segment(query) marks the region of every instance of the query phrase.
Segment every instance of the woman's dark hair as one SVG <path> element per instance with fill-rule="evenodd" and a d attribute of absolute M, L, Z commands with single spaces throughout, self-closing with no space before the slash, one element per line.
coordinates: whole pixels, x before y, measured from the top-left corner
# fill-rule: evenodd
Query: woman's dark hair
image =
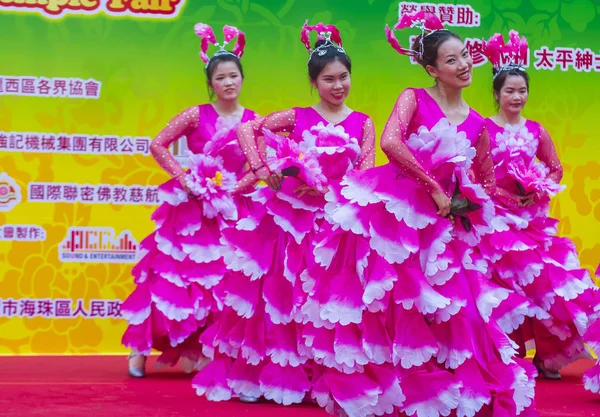
<path fill-rule="evenodd" d="M 439 49 L 443 43 L 450 39 L 455 38 L 462 42 L 460 36 L 455 33 L 448 30 L 437 30 L 425 36 L 419 35 L 413 43 L 412 50 L 421 54 L 421 58 L 415 58 L 419 64 L 425 68 L 429 65 L 435 67 Z"/>
<path fill-rule="evenodd" d="M 237 67 L 243 80 L 244 78 L 243 68 L 239 59 L 236 55 L 228 53 L 213 56 L 210 60 L 206 68 L 207 86 L 208 94 L 211 101 L 216 97 L 212 88 L 212 78 L 219 64 L 226 62 L 233 62 Z"/>
<path fill-rule="evenodd" d="M 499 100 L 495 97 L 500 94 L 500 92 L 509 76 L 518 76 L 522 77 L 525 81 L 528 93 L 529 91 L 529 76 L 524 69 L 514 68 L 507 69 L 500 71 L 494 68 L 492 70 L 494 77 L 493 82 L 493 90 L 495 100 L 499 106 Z"/>
<path fill-rule="evenodd" d="M 312 81 L 316 81 L 319 75 L 328 64 L 335 61 L 341 62 L 347 69 L 350 74 L 351 72 L 351 61 L 348 55 L 335 45 L 330 44 L 316 52 L 312 53 L 308 63 L 308 70 L 309 76 Z M 313 50 L 325 44 L 326 40 L 318 40 L 315 44 Z M 325 51 L 324 55 L 320 55 L 321 51 Z"/>

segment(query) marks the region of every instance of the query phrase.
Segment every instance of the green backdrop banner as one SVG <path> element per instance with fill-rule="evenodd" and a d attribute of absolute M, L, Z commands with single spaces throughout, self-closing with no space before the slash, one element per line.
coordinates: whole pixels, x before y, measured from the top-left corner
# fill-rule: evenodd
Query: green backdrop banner
<path fill-rule="evenodd" d="M 468 102 L 486 117 L 495 111 L 491 90 L 491 68 L 481 53 L 481 39 L 515 28 L 531 42 L 528 64 L 532 89 L 525 116 L 541 122 L 552 135 L 565 169 L 566 191 L 554 200 L 551 213 L 560 220 L 560 233 L 571 237 L 579 247 L 583 265 L 593 271 L 600 257 L 600 169 L 596 122 L 600 113 L 600 16 L 600 5 L 594 0 L 473 0 L 457 3 L 398 2 L 381 0 L 0 0 L 0 38 L 2 45 L 0 73 L 0 354 L 121 352 L 120 338 L 125 326 L 120 314 L 120 304 L 132 289 L 131 268 L 136 261 L 139 242 L 154 229 L 149 216 L 158 203 L 156 187 L 167 178 L 149 154 L 150 139 L 180 110 L 208 100 L 198 39 L 193 30 L 195 22 L 209 23 L 218 32 L 227 23 L 246 32 L 248 43 L 243 61 L 246 78 L 241 99 L 244 105 L 263 114 L 290 107 L 314 104 L 319 97 L 310 88 L 306 68 L 308 55 L 300 41 L 300 28 L 306 18 L 312 24 L 321 21 L 337 25 L 353 62 L 352 91 L 347 104 L 372 116 L 379 134 L 400 91 L 409 86 L 429 86 L 432 82 L 421 68 L 394 52 L 385 40 L 384 25 L 396 23 L 399 14 L 424 9 L 435 12 L 466 40 L 476 65 L 473 85 L 464 92 Z M 400 43 L 408 44 L 411 30 L 398 33 Z M 176 145 L 173 152 L 182 157 L 184 147 Z M 378 150 L 378 164 L 386 161 Z"/>

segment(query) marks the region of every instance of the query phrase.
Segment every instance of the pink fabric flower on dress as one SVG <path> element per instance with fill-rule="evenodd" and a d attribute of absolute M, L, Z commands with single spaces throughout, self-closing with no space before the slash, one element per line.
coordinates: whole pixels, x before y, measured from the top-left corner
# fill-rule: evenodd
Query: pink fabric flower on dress
<path fill-rule="evenodd" d="M 232 220 L 237 220 L 237 209 L 231 194 L 237 183 L 236 175 L 227 171 L 223 167 L 223 161 L 220 156 L 214 157 L 201 154 L 196 155 L 188 151 L 187 155 L 189 159 L 189 170 L 185 177 L 185 182 L 190 191 L 202 202 L 204 215 L 211 219 L 221 214 L 225 219 Z"/>
<path fill-rule="evenodd" d="M 496 164 L 496 173 L 501 177 L 508 175 L 517 181 L 517 185 L 523 195 L 534 192 L 539 195 L 546 194 L 551 197 L 564 190 L 565 186 L 558 184 L 548 176 L 550 171 L 543 163 L 535 160 L 539 142 L 525 126 L 507 125 L 503 132 L 498 133 L 495 139 L 496 145 L 492 152 L 492 156 Z"/>
<path fill-rule="evenodd" d="M 469 169 L 476 152 L 474 148 L 466 136 L 465 132 L 458 132 L 456 126 L 451 124 L 444 117 L 430 130 L 422 126 L 417 132 L 411 135 L 407 142 L 408 147 L 412 150 L 415 156 L 421 163 L 425 169 L 432 171 L 444 164 L 452 164 Z"/>
<path fill-rule="evenodd" d="M 355 162 L 360 154 L 361 150 L 357 139 L 350 136 L 341 125 L 336 125 L 321 122 L 302 133 L 302 143 L 309 149 L 314 149 L 318 155 L 318 160 L 324 174 L 330 181 L 335 178 L 341 178 L 349 169 L 353 168 Z"/>
<path fill-rule="evenodd" d="M 542 195 L 554 196 L 566 188 L 566 186 L 558 184 L 552 179 L 548 177 L 550 170 L 543 163 L 533 159 L 528 163 L 520 159 L 509 161 L 507 168 L 507 173 L 515 179 L 520 190 L 523 195 L 531 193 Z"/>
<path fill-rule="evenodd" d="M 320 190 L 326 181 L 326 177 L 324 176 L 318 160 L 318 154 L 316 150 L 304 142 L 298 143 L 287 137 L 278 135 L 266 129 L 264 131 L 264 140 L 267 147 L 267 163 L 271 171 L 280 171 L 287 168 L 294 167 L 298 169 L 297 177 L 309 186 L 313 186 Z"/>
<path fill-rule="evenodd" d="M 235 130 L 241 123 L 239 118 L 234 116 L 220 116 L 216 122 L 216 130 L 210 141 L 206 143 L 203 149 L 203 154 L 215 154 L 228 143 L 237 141 L 237 138 Z"/>
<path fill-rule="evenodd" d="M 510 125 L 506 125 L 504 131 L 498 133 L 495 139 L 496 145 L 492 151 L 492 155 L 494 159 L 500 161 L 497 163 L 502 164 L 502 161 L 509 161 L 516 158 L 531 159 L 535 157 L 539 143 L 532 133 L 528 130 L 526 126 Z"/>
<path fill-rule="evenodd" d="M 466 173 L 471 166 L 476 151 L 467 138 L 465 132 L 458 132 L 457 127 L 449 123 L 447 119 L 443 118 L 430 130 L 422 126 L 417 133 L 411 135 L 407 142 L 408 147 L 412 149 L 415 156 L 421 163 L 424 168 L 436 175 L 449 169 L 454 171 L 456 181 L 452 196 L 450 214 L 458 218 L 467 234 L 475 227 L 482 228 L 487 223 L 481 219 L 486 213 L 482 213 L 476 216 L 472 213 L 480 210 L 487 201 L 476 193 L 479 188 L 476 184 L 465 183 L 468 177 Z M 465 196 L 465 191 L 474 201 Z"/>
<path fill-rule="evenodd" d="M 348 150 L 356 151 L 357 156 L 360 152 L 360 147 L 357 139 L 351 137 L 347 134 L 342 126 L 336 126 L 332 124 L 325 125 L 322 121 L 308 130 L 303 132 L 303 144 L 312 149 L 313 148 L 320 154 L 332 155 L 336 153 L 342 153 Z"/>

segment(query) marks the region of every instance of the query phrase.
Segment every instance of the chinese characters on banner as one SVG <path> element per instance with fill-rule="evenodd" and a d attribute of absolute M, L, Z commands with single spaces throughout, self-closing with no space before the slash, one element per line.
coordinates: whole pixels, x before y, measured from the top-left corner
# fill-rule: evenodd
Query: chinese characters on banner
<path fill-rule="evenodd" d="M 451 26 L 474 27 L 480 26 L 480 14 L 473 9 L 470 5 L 456 4 L 440 4 L 426 3 L 404 2 L 400 2 L 399 7 L 399 15 L 400 17 L 405 14 L 414 13 L 419 11 L 423 11 L 435 14 L 439 17 L 442 22 Z"/>
<path fill-rule="evenodd" d="M 480 66 L 488 62 L 487 58 L 483 54 L 483 39 L 471 38 L 465 38 L 464 41 L 465 46 L 469 52 L 473 60 L 473 66 Z M 529 67 L 530 57 L 530 50 L 528 50 L 528 53 L 523 64 L 524 67 Z M 508 56 L 503 56 L 503 63 L 507 64 L 510 62 Z"/>
<path fill-rule="evenodd" d="M 596 54 L 588 48 L 583 49 L 579 48 L 557 47 L 551 50 L 548 46 L 543 46 L 535 51 L 534 55 L 536 59 L 533 65 L 536 69 L 547 70 L 553 70 L 558 69 L 565 71 L 572 69 L 578 72 L 592 72 L 590 71 L 600 72 L 600 54 Z"/>
<path fill-rule="evenodd" d="M 530 48 L 523 66 L 530 67 L 530 61 L 536 70 L 555 70 L 559 69 L 563 71 L 574 70 L 578 72 L 592 72 L 590 71 L 600 72 L 600 54 L 595 54 L 589 49 L 558 47 L 551 49 L 547 46 L 543 46 L 533 52 Z M 480 66 L 487 62 L 487 58 L 483 54 L 483 40 L 477 39 L 465 38 L 465 45 L 473 58 L 474 66 Z"/>
<path fill-rule="evenodd" d="M 437 15 L 444 24 L 448 26 L 469 27 L 480 27 L 480 14 L 469 5 L 457 4 L 456 5 L 427 3 L 403 2 L 399 2 L 399 16 L 410 13 L 421 11 L 429 12 Z M 466 38 L 465 45 L 473 57 L 475 67 L 481 65 L 487 61 L 482 53 L 482 40 L 478 39 L 472 39 Z M 411 47 L 418 35 L 410 35 L 408 43 Z M 412 56 L 409 61 L 416 66 L 417 62 Z"/>
<path fill-rule="evenodd" d="M 77 78 L 51 78 L 28 76 L 12 76 L 0 75 L 0 95 L 33 96 L 37 97 L 68 98 L 96 99 L 100 98 L 101 82 L 92 79 L 84 80 Z"/>
<path fill-rule="evenodd" d="M 32 182 L 28 184 L 28 202 L 74 203 L 95 204 L 116 204 L 159 205 L 158 187 L 137 185 L 130 186 L 101 184 L 97 185 L 66 183 L 54 183 Z"/>
<path fill-rule="evenodd" d="M 595 54 L 589 49 L 558 47 L 551 49 L 547 46 L 543 46 L 533 52 L 530 48 L 523 66 L 530 67 L 530 62 L 536 70 L 555 70 L 559 69 L 563 71 L 574 70 L 578 72 L 600 72 L 600 54 Z M 465 38 L 465 45 L 473 58 L 474 66 L 480 66 L 487 62 L 487 58 L 483 54 L 483 40 L 477 39 Z"/>
<path fill-rule="evenodd" d="M 37 241 L 44 241 L 46 238 L 46 232 L 44 228 L 36 225 L 21 225 L 5 224 L 0 226 L 0 241 L 28 241 L 32 242 Z"/>
<path fill-rule="evenodd" d="M 28 298 L 16 299 L 9 298 L 5 299 L 0 299 L 0 317 L 15 318 L 13 317 L 28 318 L 39 317 L 60 319 L 81 317 L 88 318 L 121 318 L 121 300 L 103 300 L 93 299 L 86 305 L 84 299 L 32 299 Z"/>
<path fill-rule="evenodd" d="M 30 132 L 0 132 L 0 151 L 19 152 L 52 153 L 77 154 L 130 155 L 138 154 L 149 155 L 151 139 L 147 137 L 120 137 L 115 135 L 101 136 L 78 134 L 69 135 L 65 134 L 40 133 Z"/>
<path fill-rule="evenodd" d="M 580 72 L 600 72 L 600 53 L 596 54 L 590 48 L 556 47 L 552 49 L 547 46 L 542 46 L 534 51 L 529 49 L 524 67 L 530 67 L 530 62 L 536 70 L 560 70 L 564 71 L 573 70 Z M 437 15 L 443 23 L 449 26 L 480 27 L 480 14 L 474 10 L 471 6 L 458 4 L 454 5 L 429 3 L 399 2 L 399 15 L 421 11 L 431 12 Z M 486 63 L 487 59 L 483 54 L 483 39 L 471 38 L 464 38 L 465 45 L 473 59 L 474 66 L 480 66 Z M 409 45 L 412 45 L 417 36 L 412 34 L 409 38 Z M 417 64 L 413 57 L 410 62 Z"/>

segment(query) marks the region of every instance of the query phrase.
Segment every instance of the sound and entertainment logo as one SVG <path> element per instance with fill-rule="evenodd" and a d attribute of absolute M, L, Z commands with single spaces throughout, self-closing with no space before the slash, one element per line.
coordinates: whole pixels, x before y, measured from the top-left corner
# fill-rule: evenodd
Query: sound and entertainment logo
<path fill-rule="evenodd" d="M 122 231 L 116 238 L 114 228 L 86 227 L 70 227 L 66 237 L 59 246 L 59 259 L 63 262 L 113 263 L 136 263 L 139 259 L 139 244 L 132 236 L 131 232 L 127 230 Z"/>
<path fill-rule="evenodd" d="M 20 188 L 16 182 L 9 176 L 5 173 L 1 172 L 0 175 L 0 212 L 5 211 L 10 211 L 13 207 L 21 202 L 21 192 Z"/>

